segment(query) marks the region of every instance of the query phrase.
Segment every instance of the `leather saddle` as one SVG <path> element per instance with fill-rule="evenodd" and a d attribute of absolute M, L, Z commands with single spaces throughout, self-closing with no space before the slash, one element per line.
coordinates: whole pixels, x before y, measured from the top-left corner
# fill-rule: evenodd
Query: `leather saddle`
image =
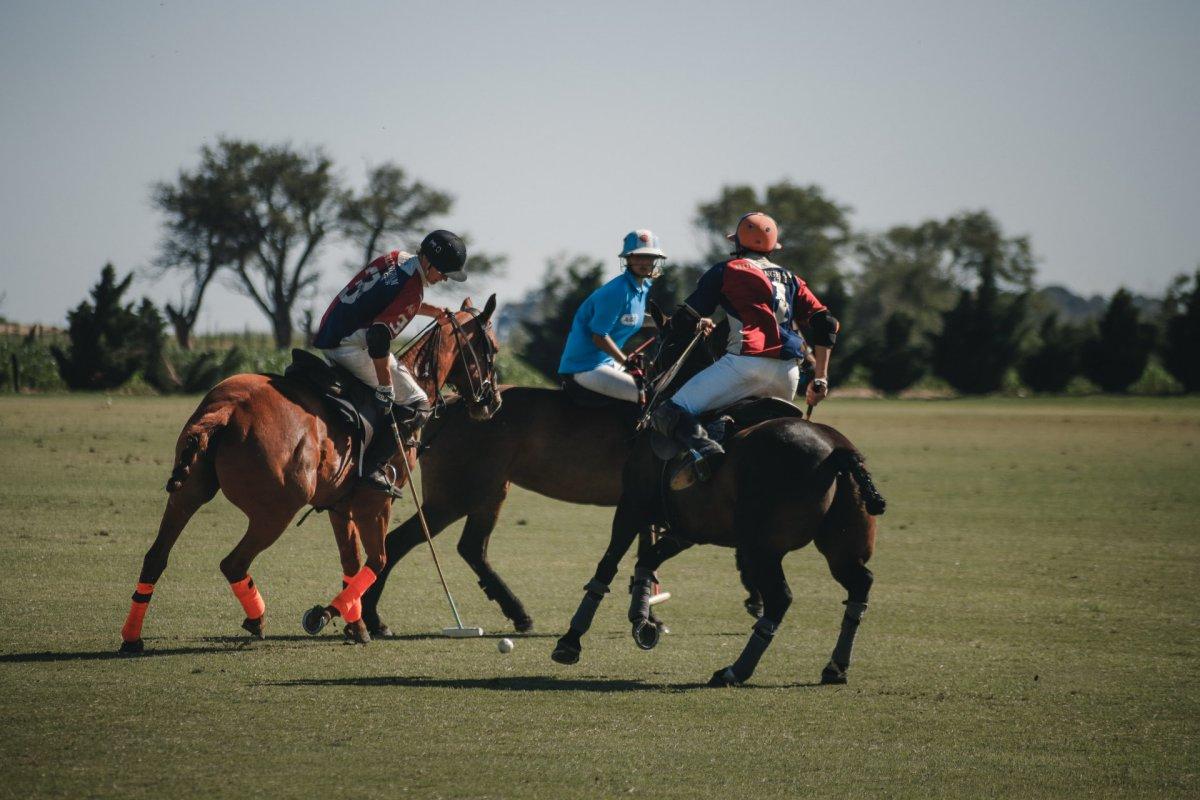
<path fill-rule="evenodd" d="M 306 350 L 292 349 L 292 362 L 284 371 L 285 377 L 303 383 L 316 391 L 322 400 L 328 416 L 341 421 L 351 430 L 356 463 L 362 465 L 363 455 L 377 429 L 387 431 L 392 420 L 382 419 L 373 400 L 373 390 L 356 378 L 348 371 Z"/>
<path fill-rule="evenodd" d="M 725 407 L 706 412 L 700 415 L 699 420 L 713 440 L 722 445 L 740 431 L 771 419 L 795 417 L 804 418 L 804 411 L 794 403 L 773 397 L 753 397 L 743 399 Z M 667 463 L 684 451 L 683 445 L 651 428 L 651 447 L 655 456 Z"/>

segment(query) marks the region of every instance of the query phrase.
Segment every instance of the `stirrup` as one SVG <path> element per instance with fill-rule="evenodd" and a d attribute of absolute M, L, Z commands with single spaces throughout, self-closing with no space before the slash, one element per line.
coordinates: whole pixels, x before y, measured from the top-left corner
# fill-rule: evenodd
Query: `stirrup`
<path fill-rule="evenodd" d="M 699 452 L 694 449 L 688 449 L 679 459 L 679 466 L 672 475 L 669 482 L 669 487 L 673 490 L 677 491 L 689 488 L 698 481 L 707 481 L 709 473 Z"/>

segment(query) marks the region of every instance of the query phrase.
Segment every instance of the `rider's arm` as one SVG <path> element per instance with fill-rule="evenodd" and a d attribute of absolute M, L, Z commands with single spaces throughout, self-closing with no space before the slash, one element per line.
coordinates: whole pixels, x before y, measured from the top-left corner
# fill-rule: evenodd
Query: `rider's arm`
<path fill-rule="evenodd" d="M 418 315 L 426 316 L 436 318 L 445 313 L 449 313 L 448 309 L 441 307 L 432 305 L 422 302 L 418 310 Z"/>
<path fill-rule="evenodd" d="M 621 349 L 609 335 L 605 334 L 604 335 L 593 333 L 591 338 L 593 343 L 602 351 L 613 358 L 619 364 L 624 364 L 626 360 L 626 356 Z"/>
<path fill-rule="evenodd" d="M 698 282 L 696 290 L 685 300 L 684 304 L 694 311 L 700 319 L 697 325 L 698 329 L 709 334 L 715 326 L 710 317 L 716 310 L 721 300 L 724 283 L 724 274 L 725 262 L 712 267 L 702 275 Z"/>
<path fill-rule="evenodd" d="M 372 360 L 377 380 L 377 386 L 393 388 L 389 361 L 390 355 L 391 332 L 387 325 L 380 323 L 375 323 L 367 329 L 366 338 L 368 354 Z"/>

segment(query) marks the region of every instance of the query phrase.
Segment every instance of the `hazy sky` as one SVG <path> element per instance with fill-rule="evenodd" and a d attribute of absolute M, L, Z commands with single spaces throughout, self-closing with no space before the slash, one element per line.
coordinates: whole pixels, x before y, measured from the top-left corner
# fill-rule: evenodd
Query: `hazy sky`
<path fill-rule="evenodd" d="M 1108 294 L 1121 283 L 1141 292 L 1160 293 L 1174 273 L 1195 269 L 1200 251 L 1200 2 L 1093 2 L 591 3 L 361 3 L 171 2 L 0 2 L 0 292 L 8 294 L 0 313 L 14 319 L 60 324 L 109 259 L 121 270 L 144 269 L 154 255 L 160 220 L 149 204 L 149 185 L 195 164 L 199 147 L 220 135 L 327 147 L 348 183 L 360 184 L 366 166 L 394 159 L 414 176 L 457 196 L 445 226 L 469 232 L 478 247 L 510 256 L 508 275 L 495 283 L 502 299 L 515 299 L 542 275 L 547 257 L 566 250 L 606 258 L 612 264 L 625 231 L 651 226 L 680 261 L 698 256 L 701 241 L 690 225 L 695 206 L 729 183 L 813 182 L 853 209 L 852 223 L 869 230 L 986 207 L 1011 234 L 1029 234 L 1040 260 L 1039 281 Z M 268 327 L 250 301 L 220 287 L 209 298 L 199 330 Z M 346 252 L 333 247 L 323 254 L 326 295 L 344 282 Z M 136 289 L 160 301 L 176 297 L 178 284 L 140 279 Z"/>

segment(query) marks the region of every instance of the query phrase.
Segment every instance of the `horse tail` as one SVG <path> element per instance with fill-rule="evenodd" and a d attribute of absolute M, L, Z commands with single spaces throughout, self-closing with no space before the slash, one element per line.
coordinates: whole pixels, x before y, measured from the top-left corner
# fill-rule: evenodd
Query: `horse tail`
<path fill-rule="evenodd" d="M 831 455 L 831 460 L 835 462 L 839 473 L 849 475 L 857 486 L 867 512 L 873 516 L 880 516 L 886 511 L 886 501 L 880 493 L 874 483 L 871 475 L 866 467 L 861 454 L 855 448 L 837 447 Z"/>
<path fill-rule="evenodd" d="M 180 434 L 181 442 L 172 472 L 165 488 L 169 494 L 181 488 L 199 459 L 206 455 L 214 444 L 214 437 L 228 422 L 235 408 L 235 403 L 225 402 L 213 407 L 202 407 Z"/>

